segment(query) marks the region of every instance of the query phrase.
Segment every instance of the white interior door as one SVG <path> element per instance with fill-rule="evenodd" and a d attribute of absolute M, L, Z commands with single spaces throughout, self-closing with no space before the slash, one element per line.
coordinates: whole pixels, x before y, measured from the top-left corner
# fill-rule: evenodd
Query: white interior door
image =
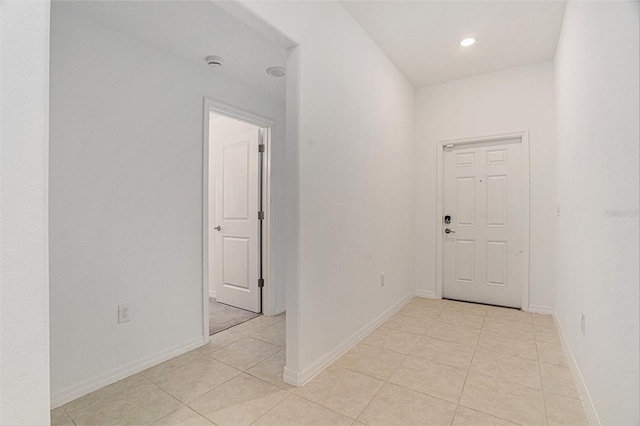
<path fill-rule="evenodd" d="M 211 224 L 215 230 L 214 252 L 216 289 L 216 297 L 219 302 L 255 312 L 260 312 L 259 264 L 259 223 L 258 219 L 259 203 L 259 150 L 260 129 L 256 128 L 216 139 L 214 145 L 213 169 L 215 174 L 215 222 Z"/>
<path fill-rule="evenodd" d="M 523 241 L 522 145 L 519 138 L 511 141 L 464 145 L 444 149 L 444 216 L 450 216 L 451 223 L 446 224 L 443 216 L 442 225 L 444 248 L 444 277 L 443 294 L 445 298 L 520 308 L 522 303 Z"/>

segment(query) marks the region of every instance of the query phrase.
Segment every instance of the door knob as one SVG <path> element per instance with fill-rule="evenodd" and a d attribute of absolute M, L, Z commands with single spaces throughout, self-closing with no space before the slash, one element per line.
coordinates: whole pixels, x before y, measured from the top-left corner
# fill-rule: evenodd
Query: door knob
<path fill-rule="evenodd" d="M 453 232 L 450 228 L 446 228 L 444 232 L 447 234 L 454 233 L 456 232 L 454 230 Z"/>
<path fill-rule="evenodd" d="M 221 231 L 221 226 L 217 226 L 213 228 L 216 229 L 214 230 Z"/>

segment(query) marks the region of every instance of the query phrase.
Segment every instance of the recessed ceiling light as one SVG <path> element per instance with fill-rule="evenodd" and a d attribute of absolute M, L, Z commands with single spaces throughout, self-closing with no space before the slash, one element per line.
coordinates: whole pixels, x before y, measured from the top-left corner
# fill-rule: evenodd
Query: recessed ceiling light
<path fill-rule="evenodd" d="M 461 46 L 466 47 L 473 45 L 476 41 L 474 38 L 464 38 L 460 43 Z"/>
<path fill-rule="evenodd" d="M 280 78 L 285 76 L 286 74 L 286 69 L 282 67 L 278 67 L 277 66 L 273 67 L 270 67 L 266 69 L 266 73 L 271 76 L 273 77 Z"/>

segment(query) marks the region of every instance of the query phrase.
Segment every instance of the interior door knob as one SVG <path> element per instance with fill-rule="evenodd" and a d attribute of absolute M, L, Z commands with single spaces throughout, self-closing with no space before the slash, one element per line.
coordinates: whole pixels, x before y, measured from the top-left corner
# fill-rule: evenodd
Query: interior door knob
<path fill-rule="evenodd" d="M 444 232 L 447 234 L 454 233 L 456 232 L 454 230 L 453 232 L 450 228 L 446 228 Z"/>
<path fill-rule="evenodd" d="M 217 226 L 213 228 L 216 229 L 214 230 L 221 231 L 221 226 Z"/>

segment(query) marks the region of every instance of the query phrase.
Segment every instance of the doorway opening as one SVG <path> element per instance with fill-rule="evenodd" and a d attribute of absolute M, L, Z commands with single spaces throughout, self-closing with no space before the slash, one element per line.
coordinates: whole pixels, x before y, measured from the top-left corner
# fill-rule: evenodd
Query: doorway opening
<path fill-rule="evenodd" d="M 516 308 L 528 311 L 529 287 L 529 152 L 527 131 L 506 135 L 441 142 L 438 152 L 438 178 L 437 291 L 439 297 L 461 301 Z"/>
<path fill-rule="evenodd" d="M 207 305 L 205 311 L 206 326 L 209 336 L 264 314 L 265 300 L 273 296 L 273 289 L 266 270 L 269 264 L 269 228 L 267 219 L 270 215 L 269 201 L 270 184 L 269 180 L 271 120 L 206 98 L 205 103 L 205 115 L 204 196 L 203 263 Z"/>

